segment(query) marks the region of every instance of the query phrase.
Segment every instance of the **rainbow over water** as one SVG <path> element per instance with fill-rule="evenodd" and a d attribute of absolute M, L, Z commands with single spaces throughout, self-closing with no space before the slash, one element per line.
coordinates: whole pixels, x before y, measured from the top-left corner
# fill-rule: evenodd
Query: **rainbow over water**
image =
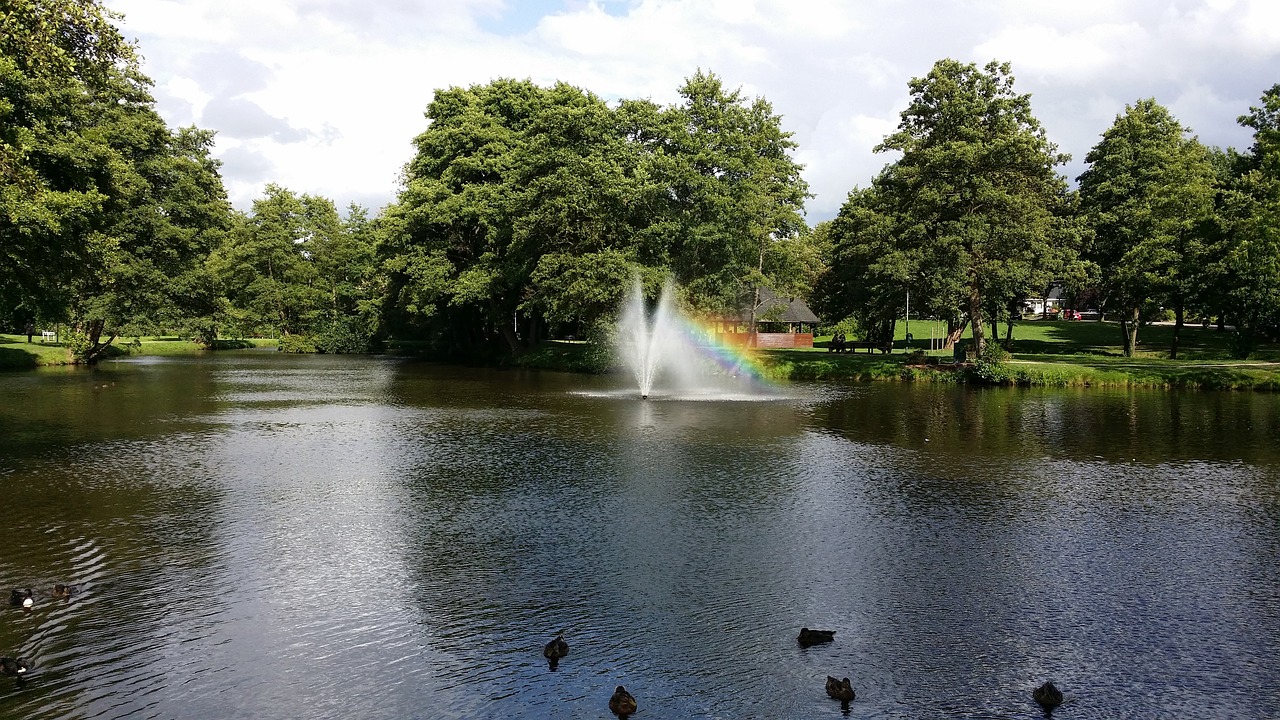
<path fill-rule="evenodd" d="M 676 325 L 677 329 L 687 337 L 691 343 L 702 350 L 706 359 L 714 363 L 717 368 L 726 375 L 761 384 L 768 385 L 763 366 L 759 360 L 754 349 L 743 345 L 726 342 L 726 334 L 718 333 L 712 323 L 679 316 Z"/>
<path fill-rule="evenodd" d="M 669 282 L 665 285 L 655 308 L 649 313 L 638 277 L 634 282 L 631 297 L 621 312 L 617 330 L 617 352 L 634 375 L 641 398 L 648 398 L 653 394 L 683 397 L 724 398 L 759 395 L 765 383 L 761 366 L 749 349 L 730 343 L 709 324 L 700 322 L 681 313 L 675 304 L 675 289 Z"/>

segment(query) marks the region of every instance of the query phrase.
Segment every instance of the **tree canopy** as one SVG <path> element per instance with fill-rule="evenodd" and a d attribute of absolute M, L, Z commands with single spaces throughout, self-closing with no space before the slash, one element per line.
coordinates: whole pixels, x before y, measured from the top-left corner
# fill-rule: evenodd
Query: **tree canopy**
<path fill-rule="evenodd" d="M 230 208 L 211 151 L 213 134 L 193 128 L 171 131 L 155 111 L 148 78 L 139 71 L 134 53 L 112 24 L 113 15 L 95 0 L 14 0 L 3 14 L 0 53 L 0 201 L 0 295 L 7 307 L 20 307 L 29 318 L 72 323 L 74 350 L 80 358 L 92 362 L 119 332 L 131 332 L 195 312 L 209 304 L 211 285 L 202 274 L 203 261 L 228 225 Z"/>
<path fill-rule="evenodd" d="M 909 84 L 910 102 L 876 151 L 895 155 L 867 188 L 853 188 L 836 218 L 809 229 L 802 216 L 808 193 L 792 134 L 765 98 L 749 98 L 700 68 L 681 84 L 678 102 L 664 108 L 644 98 L 610 101 L 568 84 L 508 79 L 436 91 L 395 202 L 375 216 L 355 206 L 342 218 L 331 200 L 268 184 L 249 212 L 235 213 L 226 199 L 211 130 L 168 127 L 156 110 L 149 81 L 102 0 L 8 0 L 0 18 L 0 324 L 67 322 L 76 358 L 92 363 L 119 336 L 169 329 L 212 343 L 219 334 L 278 334 L 288 349 L 351 352 L 376 347 L 383 338 L 421 339 L 453 356 L 517 354 L 549 334 L 601 335 L 638 274 L 652 298 L 669 276 L 683 287 L 682 303 L 707 313 L 737 316 L 765 286 L 783 295 L 804 296 L 832 323 L 851 317 L 868 340 L 884 340 L 906 310 L 948 320 L 951 341 L 970 325 L 980 352 L 994 321 L 1019 317 L 1020 302 L 1057 283 L 1078 296 L 1097 295 L 1103 311 L 1122 320 L 1125 353 L 1135 352 L 1139 324 L 1171 311 L 1180 329 L 1187 314 L 1234 324 L 1241 356 L 1280 329 L 1280 84 L 1237 120 L 1255 133 L 1247 151 L 1205 149 L 1153 98 L 1127 106 L 1090 152 L 1076 193 L 1057 170 L 1068 158 L 1050 141 L 1006 63 L 978 66 L 944 58 Z"/>
<path fill-rule="evenodd" d="M 1166 109 L 1150 98 L 1127 107 L 1086 157 L 1089 167 L 1079 178 L 1082 208 L 1094 235 L 1086 255 L 1101 268 L 1101 307 L 1121 318 L 1125 355 L 1133 355 L 1144 310 L 1158 305 L 1175 308 L 1180 329 L 1187 303 L 1195 301 L 1207 252 L 1204 241 L 1205 224 L 1212 212 L 1215 174 L 1206 149 L 1183 128 Z M 1177 333 L 1172 352 L 1177 355 Z"/>
<path fill-rule="evenodd" d="M 833 266 L 823 291 L 823 306 L 862 314 L 866 325 L 882 328 L 901 313 L 907 291 L 925 312 L 951 320 L 954 336 L 965 323 L 970 324 L 978 351 L 985 345 L 984 319 L 1015 301 L 1038 292 L 1076 258 L 1066 182 L 1054 169 L 1069 158 L 1058 152 L 1031 111 L 1030 96 L 1014 92 L 1010 66 L 993 62 L 982 68 L 948 59 L 937 62 L 927 76 L 910 81 L 912 98 L 897 128 L 876 149 L 903 153 L 875 179 L 870 190 L 853 192 L 832 227 L 834 247 Z"/>
<path fill-rule="evenodd" d="M 808 189 L 789 153 L 795 146 L 767 102 L 757 99 L 749 103 L 711 74 L 699 72 L 680 89 L 684 103 L 664 110 L 647 101 L 621 101 L 615 109 L 592 94 L 562 83 L 544 89 L 528 81 L 505 80 L 438 92 L 426 112 L 431 126 L 416 138 L 417 152 L 407 169 L 404 191 L 388 212 L 380 251 L 390 275 L 392 325 L 417 329 L 444 347 L 481 350 L 500 337 L 512 353 L 540 337 L 546 324 L 578 326 L 586 333 L 621 304 L 630 275 L 641 274 L 654 292 L 668 273 L 684 284 L 690 303 L 712 311 L 735 308 L 742 292 L 760 282 L 775 242 L 797 237 L 804 226 L 800 213 Z M 801 272 L 802 264 L 777 262 L 769 266 L 778 273 Z"/>

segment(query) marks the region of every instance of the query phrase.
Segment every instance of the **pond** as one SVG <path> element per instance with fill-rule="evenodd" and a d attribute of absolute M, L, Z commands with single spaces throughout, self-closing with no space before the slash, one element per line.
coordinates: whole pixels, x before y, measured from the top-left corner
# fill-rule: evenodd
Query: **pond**
<path fill-rule="evenodd" d="M 1029 691 L 1049 679 L 1068 695 L 1055 718 L 1262 718 L 1280 708 L 1280 400 L 1275 395 L 994 389 L 902 384 L 792 384 L 763 398 L 640 400 L 624 377 L 463 368 L 372 358 L 260 354 L 112 362 L 92 371 L 59 369 L 0 375 L 0 589 L 33 588 L 34 608 L 0 606 L 0 651 L 33 663 L 24 681 L 0 676 L 0 717 L 45 718 L 602 718 L 613 687 L 623 684 L 638 700 L 641 718 L 1043 718 Z M 823 692 L 825 676 L 849 677 L 858 696 L 845 710 Z M 836 630 L 834 642 L 805 648 L 795 641 L 801 626 Z M 559 631 L 571 649 L 553 671 L 540 651 Z M 76 586 L 70 600 L 51 597 L 57 582 Z"/>

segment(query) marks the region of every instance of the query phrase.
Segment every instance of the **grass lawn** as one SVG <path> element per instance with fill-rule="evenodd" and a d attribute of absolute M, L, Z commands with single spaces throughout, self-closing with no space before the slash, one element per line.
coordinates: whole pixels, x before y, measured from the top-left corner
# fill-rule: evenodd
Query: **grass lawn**
<path fill-rule="evenodd" d="M 71 364 L 71 358 L 68 349 L 60 343 L 41 342 L 39 338 L 33 338 L 33 343 L 27 344 L 25 335 L 0 334 L 0 369 L 30 369 L 41 366 Z M 211 351 L 196 343 L 174 337 L 144 337 L 139 339 L 139 346 L 132 346 L 132 339 L 116 338 L 114 354 L 165 355 L 170 356 L 202 354 Z M 244 340 L 218 340 L 214 350 L 246 349 L 258 347 L 274 347 L 278 342 L 274 339 L 248 339 Z"/>
<path fill-rule="evenodd" d="M 52 365 L 67 364 L 70 360 L 68 350 L 60 344 L 49 342 L 42 343 L 37 335 L 31 344 L 27 344 L 25 335 L 0 334 L 0 369 L 29 369 L 44 365 Z"/>
<path fill-rule="evenodd" d="M 988 379 L 1005 385 L 1175 387 L 1206 389 L 1257 389 L 1280 390 L 1280 345 L 1264 345 L 1248 360 L 1232 359 L 1230 352 L 1231 333 L 1198 326 L 1183 327 L 1178 361 L 1168 360 L 1174 329 L 1171 325 L 1152 325 L 1139 328 L 1137 356 L 1123 357 L 1123 339 L 1117 322 L 1033 320 L 1014 324 L 1011 361 L 1002 377 Z M 973 381 L 972 375 L 955 377 L 957 371 L 949 366 L 927 370 L 904 367 L 901 352 L 906 349 L 904 323 L 898 323 L 894 356 L 871 355 L 864 353 L 834 355 L 827 352 L 828 336 L 816 338 L 813 350 L 766 351 L 764 362 L 776 376 L 800 379 L 846 378 L 853 379 L 877 379 L 893 377 L 914 380 Z M 927 348 L 931 327 L 936 339 L 946 332 L 943 323 L 912 321 L 913 349 Z M 926 354 L 950 358 L 950 350 L 932 350 Z M 1007 328 L 1002 324 L 993 329 L 1002 340 Z M 971 339 L 971 331 L 962 337 Z"/>

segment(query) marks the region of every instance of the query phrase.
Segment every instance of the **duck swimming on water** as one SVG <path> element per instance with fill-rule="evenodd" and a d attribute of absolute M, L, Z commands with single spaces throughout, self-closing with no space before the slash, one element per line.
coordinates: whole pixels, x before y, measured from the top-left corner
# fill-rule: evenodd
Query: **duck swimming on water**
<path fill-rule="evenodd" d="M 828 696 L 834 699 L 840 700 L 846 703 L 855 699 L 855 693 L 851 685 L 850 679 L 846 677 L 841 680 L 831 676 L 827 676 L 825 685 L 825 689 Z"/>
<path fill-rule="evenodd" d="M 802 627 L 797 638 L 800 645 L 806 647 L 817 644 L 832 642 L 836 631 L 830 630 L 811 630 L 806 627 Z"/>
<path fill-rule="evenodd" d="M 610 711 L 621 718 L 625 718 L 637 711 L 637 703 L 635 699 L 624 687 L 620 685 L 615 690 L 609 701 L 608 706 Z"/>
<path fill-rule="evenodd" d="M 543 649 L 543 655 L 549 662 L 550 666 L 554 669 L 560 658 L 568 654 L 569 648 L 563 637 L 563 633 L 559 633 L 556 637 L 546 644 Z"/>
<path fill-rule="evenodd" d="M 31 588 L 20 588 L 11 590 L 10 603 L 11 606 L 20 606 L 29 609 L 34 605 L 33 594 Z"/>
<path fill-rule="evenodd" d="M 0 657 L 0 674 L 7 676 L 20 676 L 24 674 L 28 671 L 29 667 L 28 663 L 19 658 Z"/>
<path fill-rule="evenodd" d="M 1063 703 L 1064 697 L 1062 692 L 1051 682 L 1047 682 L 1032 691 L 1033 700 L 1043 707 L 1046 711 L 1050 711 Z"/>

